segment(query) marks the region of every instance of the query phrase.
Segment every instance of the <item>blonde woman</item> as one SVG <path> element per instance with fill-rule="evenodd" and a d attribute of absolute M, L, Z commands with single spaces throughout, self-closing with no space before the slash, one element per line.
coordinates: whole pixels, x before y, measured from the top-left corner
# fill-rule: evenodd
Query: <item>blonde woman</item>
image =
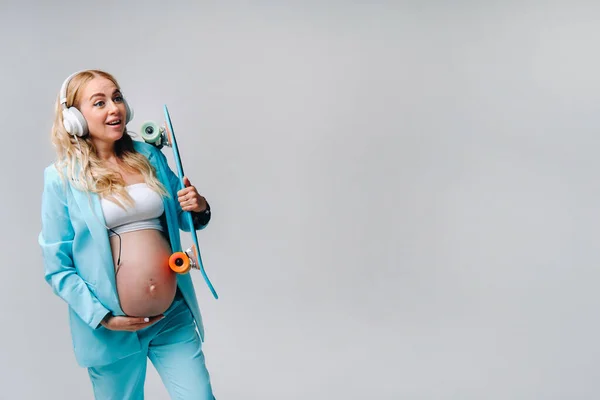
<path fill-rule="evenodd" d="M 204 229 L 210 220 L 210 207 L 186 176 L 184 189 L 180 189 L 178 178 L 169 167 L 165 156 L 155 147 L 131 138 L 125 129 L 133 114 L 113 76 L 97 69 L 74 73 L 63 82 L 57 103 L 51 139 L 57 154 L 57 160 L 45 169 L 39 242 L 43 253 L 46 280 L 56 294 L 67 303 L 74 351 L 78 364 L 88 369 L 96 399 L 143 399 L 147 360 L 151 359 L 172 399 L 214 399 L 202 349 L 204 328 L 190 274 L 177 275 L 167 266 L 171 252 L 181 250 L 180 230 Z M 193 212 L 194 226 L 189 226 L 182 214 L 183 210 Z"/>

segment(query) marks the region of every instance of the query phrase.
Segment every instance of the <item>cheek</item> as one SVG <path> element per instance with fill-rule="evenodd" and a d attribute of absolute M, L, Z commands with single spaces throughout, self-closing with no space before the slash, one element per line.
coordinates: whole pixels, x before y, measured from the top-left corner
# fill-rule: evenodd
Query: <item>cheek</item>
<path fill-rule="evenodd" d="M 127 115 L 127 109 L 124 103 L 121 103 L 120 106 L 120 112 L 123 117 L 124 120 L 126 119 Z M 122 121 L 124 122 L 126 121 Z"/>
<path fill-rule="evenodd" d="M 88 127 L 89 132 L 92 136 L 96 134 L 100 134 L 104 131 L 105 125 L 104 127 L 105 121 L 104 116 L 100 115 L 100 113 L 95 112 L 90 112 L 82 113 L 86 120 Z"/>
<path fill-rule="evenodd" d="M 99 127 L 104 125 L 105 120 L 104 116 L 99 113 L 90 112 L 86 118 L 87 121 L 90 126 Z"/>
<path fill-rule="evenodd" d="M 93 124 L 94 124 L 96 119 L 98 118 L 93 114 L 95 114 L 91 109 L 87 108 L 80 108 L 80 111 L 88 124 L 88 125 Z"/>

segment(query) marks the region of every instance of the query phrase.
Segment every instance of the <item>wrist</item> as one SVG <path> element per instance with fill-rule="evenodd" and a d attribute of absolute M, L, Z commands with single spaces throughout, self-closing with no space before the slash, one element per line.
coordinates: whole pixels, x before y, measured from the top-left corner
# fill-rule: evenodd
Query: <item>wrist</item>
<path fill-rule="evenodd" d="M 109 323 L 108 322 L 113 316 L 111 312 L 107 313 L 101 321 L 102 322 L 100 322 L 102 326 L 107 326 L 105 325 Z"/>
<path fill-rule="evenodd" d="M 208 202 L 206 202 L 206 206 L 203 210 L 198 212 L 194 211 L 192 215 L 193 222 L 196 227 L 205 225 L 210 221 L 211 217 L 211 211 L 210 206 Z"/>
<path fill-rule="evenodd" d="M 209 214 L 210 212 L 210 206 L 208 202 L 206 200 L 205 205 L 205 207 L 197 211 L 194 211 L 195 213 L 200 214 Z"/>

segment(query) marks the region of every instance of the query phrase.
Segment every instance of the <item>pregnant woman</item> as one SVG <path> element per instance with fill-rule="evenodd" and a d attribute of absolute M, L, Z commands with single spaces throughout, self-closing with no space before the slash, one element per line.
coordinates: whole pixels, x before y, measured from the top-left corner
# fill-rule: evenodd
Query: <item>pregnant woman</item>
<path fill-rule="evenodd" d="M 68 304 L 70 326 L 76 359 L 81 366 L 87 368 L 96 399 L 143 399 L 147 360 L 151 359 L 172 399 L 214 399 L 202 349 L 204 330 L 193 284 L 189 274 L 177 275 L 167 265 L 172 252 L 181 250 L 179 230 L 204 229 L 210 220 L 210 207 L 186 176 L 184 189 L 180 189 L 178 179 L 159 150 L 148 144 L 133 140 L 125 129 L 133 114 L 114 77 L 104 71 L 88 70 L 70 75 L 63 84 L 57 102 L 51 140 L 57 152 L 57 160 L 45 169 L 42 202 L 42 228 L 39 238 L 44 260 L 45 278 L 55 293 Z M 182 211 L 192 212 L 194 226 L 189 226 Z"/>

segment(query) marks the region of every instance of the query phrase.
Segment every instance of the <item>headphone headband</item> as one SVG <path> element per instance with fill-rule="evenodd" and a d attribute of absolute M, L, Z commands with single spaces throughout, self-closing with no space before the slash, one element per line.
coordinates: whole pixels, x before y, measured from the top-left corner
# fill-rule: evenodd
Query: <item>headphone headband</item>
<path fill-rule="evenodd" d="M 61 87 L 60 94 L 60 104 L 64 106 L 66 109 L 67 97 L 67 89 L 68 85 L 72 78 L 79 74 L 80 73 L 85 71 L 83 69 L 72 74 L 66 78 Z"/>

